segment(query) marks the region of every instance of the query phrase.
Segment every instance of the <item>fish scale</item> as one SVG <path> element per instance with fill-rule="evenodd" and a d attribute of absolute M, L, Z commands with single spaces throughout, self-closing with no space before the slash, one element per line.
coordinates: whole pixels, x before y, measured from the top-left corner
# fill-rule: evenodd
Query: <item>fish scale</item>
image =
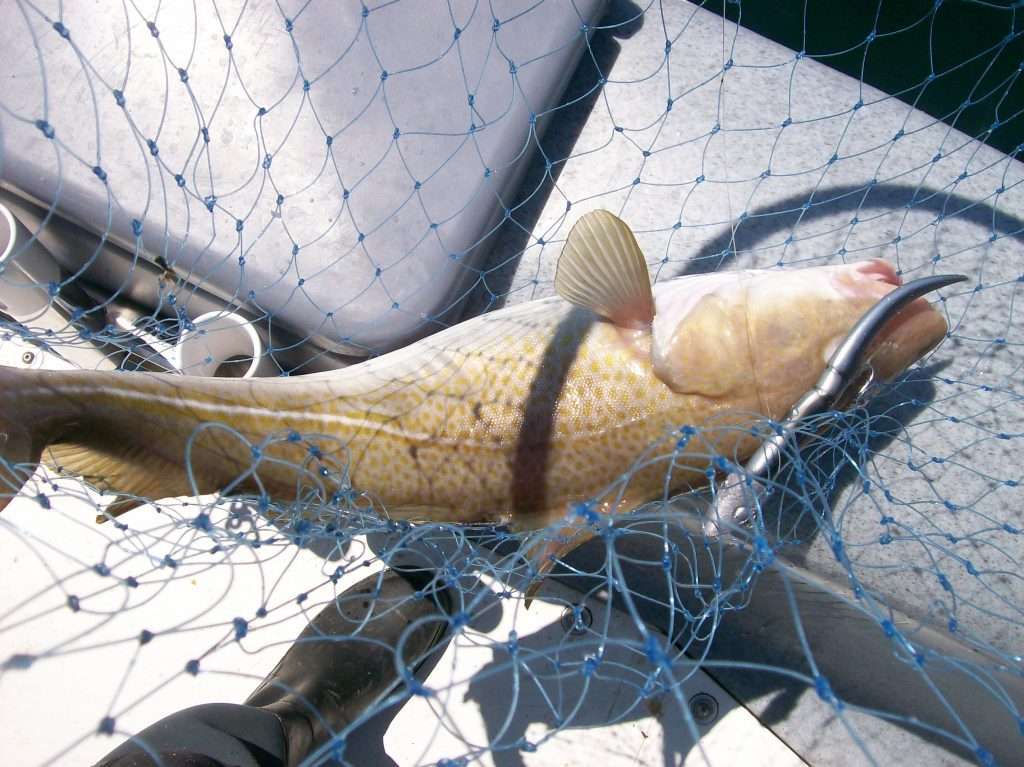
<path fill-rule="evenodd" d="M 37 371 L 32 393 L 20 395 L 19 406 L 40 413 L 71 409 L 86 415 L 88 431 L 108 433 L 109 440 L 141 443 L 167 457 L 184 456 L 185 443 L 201 423 L 226 423 L 257 445 L 265 436 L 295 430 L 318 444 L 326 456 L 346 448 L 352 485 L 397 512 L 406 506 L 446 521 L 500 521 L 514 512 L 516 485 L 552 485 L 546 496 L 557 511 L 573 500 L 584 500 L 613 481 L 648 444 L 663 437 L 672 424 L 694 421 L 701 408 L 695 397 L 677 395 L 634 360 L 613 326 L 559 303 L 558 309 L 528 323 L 489 320 L 463 328 L 448 341 L 440 336 L 422 343 L 430 365 L 411 365 L 383 358 L 329 377 L 237 381 L 186 378 L 147 373 L 116 373 L 114 388 L 106 376 L 86 371 Z M 228 466 L 203 491 L 215 490 L 251 464 L 251 453 L 233 437 L 205 435 L 196 439 L 196 453 L 221 454 Z M 261 478 L 273 482 L 278 497 L 292 489 L 295 473 L 291 467 L 260 467 Z M 293 465 L 301 462 L 308 447 L 281 441 L 265 453 Z M 7 387 L 0 398 L 13 399 L 19 390 Z M 193 461 L 193 468 L 204 473 L 203 461 Z"/>
<path fill-rule="evenodd" d="M 371 499 L 379 512 L 415 521 L 507 524 L 526 530 L 555 525 L 572 540 L 564 544 L 557 535 L 530 553 L 544 573 L 553 560 L 594 533 L 568 511 L 575 502 L 592 502 L 600 512 L 622 512 L 670 492 L 707 483 L 709 460 L 721 454 L 743 462 L 760 443 L 750 429 L 761 417 L 783 415 L 820 375 L 829 345 L 900 281 L 883 261 L 796 271 L 744 272 L 684 277 L 661 284 L 655 301 L 635 239 L 624 223 L 605 211 L 585 215 L 570 234 L 555 282 L 564 294 L 474 318 L 403 349 L 340 371 L 274 379 L 220 379 L 137 372 L 0 370 L 0 449 L 7 462 L 32 465 L 40 460 L 124 496 L 107 508 L 114 515 L 152 499 L 225 491 L 263 493 L 284 506 L 312 487 L 325 503 L 349 487 Z M 945 321 L 926 304 L 883 338 L 873 359 L 883 378 L 900 372 L 944 336 Z M 695 426 L 700 437 L 679 439 L 682 425 Z M 8 471 L 8 484 L 16 492 L 23 478 Z"/>

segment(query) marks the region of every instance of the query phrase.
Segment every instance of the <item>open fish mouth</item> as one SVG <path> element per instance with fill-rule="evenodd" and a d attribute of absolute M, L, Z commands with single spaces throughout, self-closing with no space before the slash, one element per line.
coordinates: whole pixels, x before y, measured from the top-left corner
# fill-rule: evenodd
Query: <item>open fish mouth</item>
<path fill-rule="evenodd" d="M 875 377 L 884 380 L 890 379 L 936 346 L 946 335 L 948 328 L 944 317 L 926 297 L 920 297 L 906 304 L 878 333 L 867 353 L 867 359 L 874 370 Z M 832 277 L 832 284 L 841 296 L 867 309 L 904 284 L 903 277 L 890 262 L 880 259 L 873 259 L 836 267 Z M 825 348 L 825 359 L 829 357 L 843 338 L 838 336 Z"/>
<path fill-rule="evenodd" d="M 883 259 L 873 259 L 836 268 L 834 283 L 843 296 L 855 300 L 862 300 L 866 299 L 877 300 L 903 284 L 902 278 L 893 265 Z"/>
<path fill-rule="evenodd" d="M 839 277 L 838 281 L 842 290 L 854 298 L 879 300 L 904 283 L 902 276 L 890 262 L 880 259 L 873 259 L 853 264 L 851 270 Z M 941 322 L 941 334 L 945 333 L 945 322 L 929 301 L 922 297 L 907 304 L 887 325 L 879 335 L 879 341 L 883 342 L 899 334 L 901 340 L 910 340 L 902 337 L 908 334 L 923 334 L 929 337 L 935 333 Z"/>
<path fill-rule="evenodd" d="M 948 333 L 948 327 L 945 317 L 923 296 L 909 303 L 883 327 L 868 353 L 868 361 L 881 379 L 889 379 L 936 347 Z M 896 285 L 887 284 L 886 294 L 895 289 Z"/>
<path fill-rule="evenodd" d="M 856 267 L 859 274 L 873 280 L 896 287 L 901 286 L 903 282 L 902 278 L 897 271 L 894 266 L 887 261 L 880 259 L 873 259 L 871 260 L 859 263 Z"/>

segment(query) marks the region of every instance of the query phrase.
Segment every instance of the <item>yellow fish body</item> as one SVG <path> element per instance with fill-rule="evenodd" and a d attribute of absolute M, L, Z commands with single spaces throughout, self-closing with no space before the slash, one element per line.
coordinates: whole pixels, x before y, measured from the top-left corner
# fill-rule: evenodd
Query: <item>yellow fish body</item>
<path fill-rule="evenodd" d="M 879 261 L 792 271 L 747 271 L 685 277 L 650 286 L 646 265 L 629 228 L 608 212 L 584 215 L 571 232 L 558 267 L 555 287 L 561 295 L 482 315 L 394 352 L 343 370 L 291 378 L 238 380 L 161 374 L 0 369 L 0 455 L 30 470 L 40 461 L 125 496 L 108 509 L 117 514 L 148 499 L 222 491 L 255 492 L 288 504 L 310 488 L 323 503 L 348 486 L 370 498 L 379 510 L 408 519 L 508 523 L 519 529 L 538 529 L 562 518 L 571 503 L 591 500 L 610 487 L 603 510 L 620 512 L 664 493 L 705 483 L 708 455 L 724 454 L 743 461 L 757 445 L 747 428 L 761 416 L 780 418 L 816 382 L 831 351 L 865 310 L 900 283 L 891 266 Z M 945 320 L 921 299 L 887 327 L 871 358 L 877 377 L 889 378 L 915 361 L 945 335 Z M 672 454 L 683 425 L 698 428 L 686 454 Z M 25 476 L 8 468 L 4 475 L 15 493 Z"/>

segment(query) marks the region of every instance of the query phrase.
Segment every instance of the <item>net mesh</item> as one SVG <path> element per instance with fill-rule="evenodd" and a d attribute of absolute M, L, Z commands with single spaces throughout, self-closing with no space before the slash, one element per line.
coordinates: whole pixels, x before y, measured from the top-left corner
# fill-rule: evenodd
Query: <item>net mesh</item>
<path fill-rule="evenodd" d="M 907 278 L 957 271 L 970 279 L 935 296 L 951 330 L 938 349 L 892 384 L 873 384 L 867 399 L 802 425 L 809 439 L 789 452 L 756 525 L 736 537 L 705 538 L 699 523 L 720 471 L 735 458 L 708 449 L 719 434 L 673 423 L 595 501 L 623 492 L 635 472 L 694 454 L 706 463 L 711 490 L 653 499 L 565 558 L 527 611 L 524 534 L 497 527 L 401 522 L 349 482 L 345 459 L 315 464 L 343 493 L 298 487 L 294 497 L 202 497 L 149 504 L 97 526 L 111 496 L 95 484 L 40 471 L 0 518 L 0 688 L 3 726 L 15 763 L 87 764 L 162 716 L 200 702 L 242 702 L 309 621 L 367 574 L 405 565 L 430 575 L 423 593 L 449 593 L 448 642 L 412 655 L 409 629 L 381 648 L 400 670 L 398 685 L 381 693 L 303 763 L 514 764 L 603 759 L 675 763 L 1012 763 L 1024 746 L 1024 658 L 1020 472 L 1022 333 L 1022 130 L 1024 47 L 1017 4 L 969 2 L 861 3 L 718 4 L 602 2 L 234 2 L 69 4 L 18 0 L 3 11 L 0 179 L 12 246 L 4 256 L 2 364 L 24 368 L 178 371 L 185 375 L 293 376 L 355 364 L 477 315 L 553 295 L 554 264 L 572 224 L 586 210 L 608 208 L 632 225 L 654 278 L 751 267 L 786 269 L 886 257 Z M 322 434 L 273 434 L 269 440 L 322 446 Z M 557 526 L 529 534 L 529 542 L 553 540 Z"/>

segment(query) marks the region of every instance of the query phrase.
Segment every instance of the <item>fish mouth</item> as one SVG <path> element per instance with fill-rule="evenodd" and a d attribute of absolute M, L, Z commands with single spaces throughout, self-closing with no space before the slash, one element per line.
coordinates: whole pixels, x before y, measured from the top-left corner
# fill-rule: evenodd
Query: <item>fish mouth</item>
<path fill-rule="evenodd" d="M 948 326 L 945 318 L 925 297 L 919 297 L 908 304 L 895 315 L 882 329 L 868 353 L 868 358 L 878 377 L 885 381 L 893 378 L 935 348 L 946 337 Z"/>
<path fill-rule="evenodd" d="M 881 340 L 904 328 L 904 332 L 912 333 L 915 329 L 919 332 L 925 331 L 928 325 L 933 325 L 935 317 L 941 320 L 943 334 L 946 329 L 945 321 L 928 300 L 922 296 L 905 305 L 885 326 L 880 334 Z M 887 295 L 904 283 L 902 277 L 890 263 L 881 259 L 874 259 L 857 266 L 861 275 L 880 285 L 882 296 Z"/>
<path fill-rule="evenodd" d="M 887 261 L 880 259 L 873 259 L 869 261 L 858 263 L 855 267 L 858 274 L 871 280 L 895 287 L 903 285 L 903 280 L 894 267 Z"/>
<path fill-rule="evenodd" d="M 902 308 L 880 331 L 868 351 L 868 358 L 878 377 L 884 380 L 892 378 L 914 363 L 941 342 L 948 329 L 945 319 L 925 297 L 919 297 Z M 859 301 L 868 300 L 877 302 L 903 284 L 903 279 L 892 264 L 882 259 L 873 259 L 851 265 L 839 278 L 840 288 L 848 297 Z"/>
<path fill-rule="evenodd" d="M 843 298 L 858 302 L 879 300 L 894 289 L 902 285 L 903 280 L 893 265 L 883 259 L 873 259 L 837 267 L 833 275 L 833 284 Z"/>
<path fill-rule="evenodd" d="M 878 335 L 878 341 L 891 340 L 915 345 L 912 340 L 921 333 L 929 337 L 935 334 L 935 317 L 941 318 L 927 299 L 921 297 L 912 301 L 900 310 L 886 325 Z M 853 264 L 853 274 L 848 276 L 846 287 L 858 295 L 860 299 L 869 298 L 878 301 L 904 283 L 902 277 L 891 263 L 882 259 L 874 259 Z M 945 333 L 945 321 L 942 320 L 942 332 Z"/>

